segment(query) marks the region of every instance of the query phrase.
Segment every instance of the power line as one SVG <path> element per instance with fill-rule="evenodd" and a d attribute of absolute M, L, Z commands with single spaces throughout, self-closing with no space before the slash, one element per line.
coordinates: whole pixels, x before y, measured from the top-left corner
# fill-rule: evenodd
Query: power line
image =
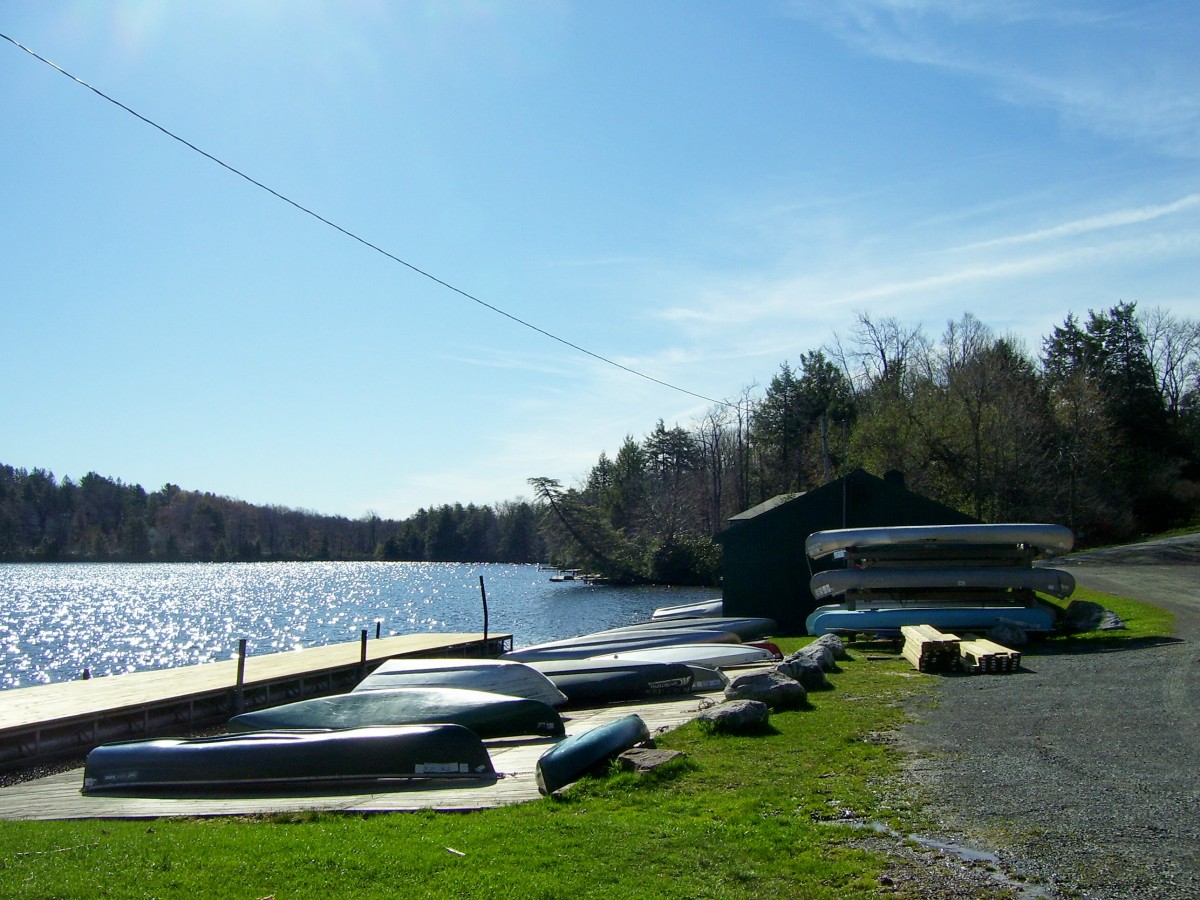
<path fill-rule="evenodd" d="M 187 140 L 114 98 L 4 33 L 0 33 L 0 37 L 39 61 L 51 67 L 74 82 L 231 173 L 338 232 L 448 290 L 543 336 L 627 373 L 667 388 L 717 405 L 733 407 L 729 402 L 708 397 L 641 372 L 565 339 L 486 301 L 407 261 L 270 187 Z"/>

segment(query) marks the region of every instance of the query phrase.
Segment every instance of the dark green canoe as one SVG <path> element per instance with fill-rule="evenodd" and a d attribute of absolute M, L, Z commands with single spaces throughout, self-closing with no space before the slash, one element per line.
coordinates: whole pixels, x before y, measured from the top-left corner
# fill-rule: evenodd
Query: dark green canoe
<path fill-rule="evenodd" d="M 689 693 L 693 690 L 694 673 L 687 665 L 618 660 L 573 659 L 530 663 L 532 667 L 538 670 L 550 680 L 558 690 L 565 694 L 572 705 L 602 705 L 607 703 Z"/>
<path fill-rule="evenodd" d="M 230 731 L 250 731 L 292 729 L 337 729 L 384 725 L 449 723 L 467 727 L 484 739 L 522 735 L 558 736 L 564 733 L 562 718 L 552 706 L 539 700 L 468 689 L 430 686 L 361 692 L 310 699 L 238 715 L 228 721 Z"/>
<path fill-rule="evenodd" d="M 93 749 L 85 759 L 83 793 L 179 790 L 226 791 L 304 786 L 338 785 L 394 779 L 495 778 L 491 760 L 478 735 L 459 725 L 443 724 L 314 732 L 260 732 L 191 739 L 167 738 L 111 743 Z"/>
<path fill-rule="evenodd" d="M 632 714 L 561 741 L 543 754 L 537 762 L 536 779 L 540 792 L 547 795 L 571 783 L 605 761 L 649 739 L 649 730 L 639 715 Z"/>

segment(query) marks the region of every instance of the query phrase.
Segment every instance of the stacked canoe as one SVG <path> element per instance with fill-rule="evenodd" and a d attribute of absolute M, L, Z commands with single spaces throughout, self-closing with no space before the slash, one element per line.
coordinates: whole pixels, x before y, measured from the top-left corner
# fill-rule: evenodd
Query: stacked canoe
<path fill-rule="evenodd" d="M 815 599 L 833 601 L 812 611 L 806 622 L 808 632 L 899 634 L 903 627 L 922 624 L 953 631 L 984 631 L 1004 622 L 1030 632 L 1048 632 L 1056 626 L 1056 613 L 1037 598 L 1039 593 L 1060 599 L 1070 596 L 1076 584 L 1069 572 L 1032 565 L 1035 559 L 1045 554 L 1068 551 L 1073 545 L 1073 533 L 1065 527 L 1047 524 L 1010 523 L 990 525 L 901 526 L 846 529 L 813 533 L 806 541 L 807 556 L 827 567 L 813 574 L 809 585 Z"/>

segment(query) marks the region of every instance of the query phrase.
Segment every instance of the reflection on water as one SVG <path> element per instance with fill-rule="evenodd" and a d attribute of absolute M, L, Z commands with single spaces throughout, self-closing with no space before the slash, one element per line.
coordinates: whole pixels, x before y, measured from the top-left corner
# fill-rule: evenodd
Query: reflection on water
<path fill-rule="evenodd" d="M 246 638 L 250 655 L 358 639 L 363 628 L 373 636 L 378 619 L 384 635 L 424 632 L 482 631 L 483 613 L 479 580 L 482 575 L 487 592 L 490 633 L 513 633 L 516 647 L 644 620 L 657 607 L 706 599 L 718 595 L 715 589 L 590 586 L 579 582 L 550 583 L 549 573 L 531 565 L 424 563 L 313 563 L 115 564 L 0 564 L 0 689 L 79 678 L 85 667 L 95 676 L 184 665 L 236 657 L 239 638 Z"/>

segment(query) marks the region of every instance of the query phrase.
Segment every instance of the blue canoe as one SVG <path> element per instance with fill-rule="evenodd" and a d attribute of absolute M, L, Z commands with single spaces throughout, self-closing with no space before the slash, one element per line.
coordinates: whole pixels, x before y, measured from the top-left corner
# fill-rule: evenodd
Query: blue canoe
<path fill-rule="evenodd" d="M 649 739 L 649 731 L 644 721 L 635 713 L 562 740 L 542 755 L 537 762 L 536 778 L 540 793 L 548 795 L 569 784 L 607 760 Z"/>
<path fill-rule="evenodd" d="M 866 608 L 850 609 L 845 605 L 831 605 L 819 607 L 806 618 L 807 634 L 848 633 L 898 634 L 902 626 L 926 624 L 945 631 L 983 631 L 1002 623 L 1009 623 L 1031 632 L 1049 632 L 1055 630 L 1055 612 L 1043 606 L 988 606 L 946 603 L 937 605 L 917 604 L 887 608 Z"/>
<path fill-rule="evenodd" d="M 190 739 L 166 738 L 110 743 L 93 749 L 86 758 L 82 793 L 153 791 L 237 791 L 332 786 L 396 779 L 496 778 L 492 762 L 479 737 L 464 727 L 448 724 L 315 732 L 261 732 Z"/>

